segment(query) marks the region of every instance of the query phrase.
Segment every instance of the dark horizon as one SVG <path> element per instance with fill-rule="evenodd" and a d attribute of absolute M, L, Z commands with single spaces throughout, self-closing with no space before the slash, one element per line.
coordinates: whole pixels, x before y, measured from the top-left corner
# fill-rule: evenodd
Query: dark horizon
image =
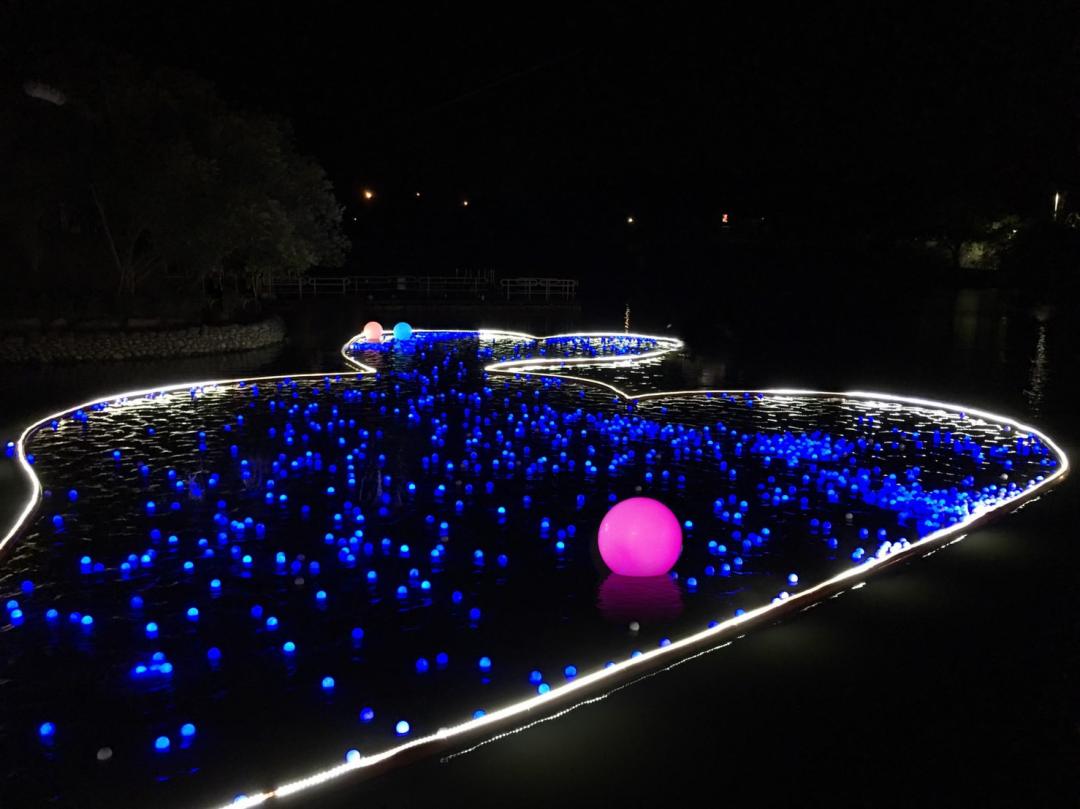
<path fill-rule="evenodd" d="M 4 57 L 18 86 L 38 57 L 88 40 L 133 56 L 147 67 L 181 67 L 214 82 L 229 103 L 284 116 L 293 123 L 299 147 L 324 164 L 349 210 L 361 209 L 360 189 L 374 188 L 382 205 L 413 205 L 416 191 L 452 206 L 463 199 L 516 212 L 519 219 L 551 207 L 595 225 L 652 210 L 719 211 L 778 219 L 796 227 L 801 220 L 871 223 L 877 217 L 902 218 L 944 196 L 976 200 L 990 208 L 1030 214 L 1046 209 L 1053 191 L 1067 187 L 1076 177 L 1077 51 L 1072 14 L 1063 3 L 1047 8 L 853 10 L 840 4 L 793 10 L 723 9 L 711 15 L 647 13 L 602 3 L 570 16 L 542 8 L 525 19 L 463 12 L 448 4 L 423 15 L 411 9 L 369 12 L 338 2 L 280 10 L 253 3 L 171 5 L 161 8 L 90 2 L 13 4 Z"/>

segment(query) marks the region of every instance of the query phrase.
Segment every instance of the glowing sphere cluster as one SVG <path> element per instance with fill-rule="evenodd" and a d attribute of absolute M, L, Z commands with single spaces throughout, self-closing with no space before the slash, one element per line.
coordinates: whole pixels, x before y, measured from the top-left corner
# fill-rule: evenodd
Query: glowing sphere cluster
<path fill-rule="evenodd" d="M 577 377 L 631 375 L 645 388 L 657 384 L 648 364 L 627 369 L 625 360 L 671 350 L 672 340 L 632 335 L 529 337 L 499 333 L 395 331 L 384 343 L 381 324 L 371 322 L 346 351 L 373 374 L 348 370 L 181 388 L 100 402 L 45 421 L 29 441 L 43 489 L 40 509 L 26 531 L 0 607 L 5 648 L 0 679 L 20 683 L 20 699 L 0 701 L 0 722 L 28 743 L 13 746 L 11 766 L 23 769 L 108 766 L 124 796 L 93 795 L 100 805 L 125 804 L 166 778 L 210 784 L 252 782 L 222 750 L 248 751 L 253 738 L 289 737 L 257 748 L 265 772 L 296 772 L 296 749 L 331 762 L 352 761 L 514 702 L 576 686 L 589 675 L 754 608 L 791 599 L 823 579 L 907 549 L 921 537 L 1019 497 L 1060 467 L 1060 458 L 1037 436 L 955 412 L 832 396 L 692 393 L 627 402 L 605 387 L 532 373 L 538 365 Z M 71 693 L 93 694 L 72 708 Z M 221 805 L 215 792 L 199 804 Z"/>
<path fill-rule="evenodd" d="M 659 576 L 668 573 L 677 561 L 682 551 L 682 529 L 677 518 L 669 508 L 657 500 L 646 497 L 635 497 L 623 501 L 614 506 L 601 521 L 598 533 L 599 552 L 606 565 L 616 574 L 636 577 Z"/>

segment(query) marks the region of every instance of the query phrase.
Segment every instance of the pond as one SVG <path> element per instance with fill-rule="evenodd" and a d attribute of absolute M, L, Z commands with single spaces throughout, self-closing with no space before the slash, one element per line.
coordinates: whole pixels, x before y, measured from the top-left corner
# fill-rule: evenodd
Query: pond
<path fill-rule="evenodd" d="M 1009 419 L 924 400 L 792 390 L 665 394 L 688 362 L 674 339 L 592 335 L 537 339 L 517 332 L 417 332 L 409 341 L 349 342 L 335 372 L 178 388 L 99 402 L 47 421 L 27 444 L 46 494 L 39 510 L 7 551 L 0 577 L 7 608 L 2 665 L 5 792 L 25 805 L 77 805 L 89 793 L 101 804 L 218 805 L 454 727 L 589 678 L 808 591 L 816 584 L 862 572 L 926 539 L 947 541 L 954 526 L 1020 500 L 1061 473 L 1065 457 L 1042 434 Z M 662 500 L 683 523 L 683 552 L 670 576 L 630 580 L 608 572 L 596 550 L 596 528 L 612 505 L 637 495 Z"/>

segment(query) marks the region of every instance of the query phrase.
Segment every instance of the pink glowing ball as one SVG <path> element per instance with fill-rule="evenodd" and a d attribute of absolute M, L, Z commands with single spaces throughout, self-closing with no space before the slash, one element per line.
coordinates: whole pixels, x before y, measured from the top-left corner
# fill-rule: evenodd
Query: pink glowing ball
<path fill-rule="evenodd" d="M 604 562 L 614 573 L 626 576 L 656 576 L 668 573 L 680 556 L 682 548 L 682 531 L 679 521 L 670 509 L 659 501 L 645 497 L 634 497 L 623 501 L 612 507 L 602 520 L 598 533 L 599 551 Z"/>
<path fill-rule="evenodd" d="M 383 328 L 380 323 L 374 321 L 370 321 L 363 327 L 362 336 L 366 342 L 378 343 L 382 341 Z"/>

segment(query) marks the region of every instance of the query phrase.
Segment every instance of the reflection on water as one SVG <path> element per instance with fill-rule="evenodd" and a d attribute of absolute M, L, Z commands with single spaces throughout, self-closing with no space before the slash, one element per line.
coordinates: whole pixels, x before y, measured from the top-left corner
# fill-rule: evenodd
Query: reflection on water
<path fill-rule="evenodd" d="M 953 349 L 959 352 L 970 351 L 976 344 L 980 329 L 980 325 L 984 325 L 984 321 L 980 317 L 980 308 L 986 304 L 983 293 L 979 290 L 967 289 L 961 291 L 957 294 L 953 312 Z"/>
<path fill-rule="evenodd" d="M 1040 321 L 1038 325 L 1038 334 L 1034 350 L 1030 362 L 1028 377 L 1028 383 L 1024 390 L 1024 395 L 1031 413 L 1035 417 L 1040 416 L 1049 372 L 1047 350 L 1047 328 L 1046 323 Z"/>
<path fill-rule="evenodd" d="M 604 618 L 614 623 L 627 623 L 633 621 L 650 623 L 671 621 L 679 617 L 683 610 L 683 602 L 678 585 L 668 576 L 643 577 L 630 577 L 612 573 L 598 586 L 597 605 Z"/>
<path fill-rule="evenodd" d="M 239 378 L 272 373 L 280 367 L 288 349 L 287 345 L 279 344 L 253 350 L 212 355 L 177 358 L 9 367 L 8 373 L 0 375 L 0 394 L 7 405 L 0 419 L 0 428 L 12 432 L 32 419 L 59 408 L 66 407 L 91 398 L 111 395 L 119 391 L 210 379 Z M 25 401 L 30 407 L 20 406 Z"/>

